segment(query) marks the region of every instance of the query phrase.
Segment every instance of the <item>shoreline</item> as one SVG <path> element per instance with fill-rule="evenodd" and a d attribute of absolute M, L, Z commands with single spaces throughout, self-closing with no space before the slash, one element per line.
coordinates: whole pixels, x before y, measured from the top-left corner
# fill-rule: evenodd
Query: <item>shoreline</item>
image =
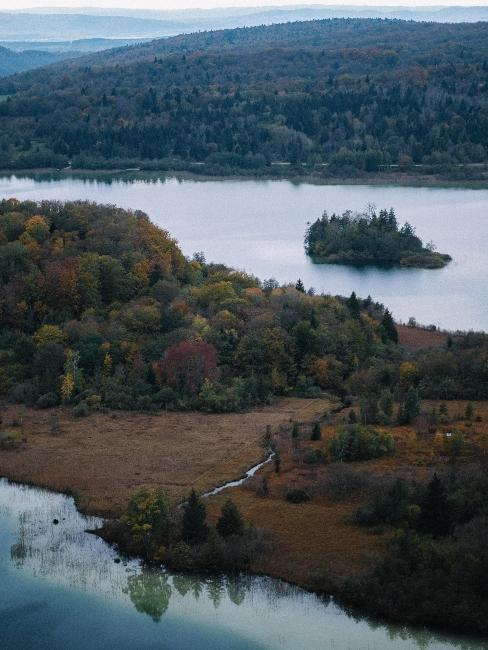
<path fill-rule="evenodd" d="M 46 176 L 53 180 L 70 179 L 101 180 L 105 179 L 134 181 L 148 179 L 155 180 L 173 178 L 183 180 L 191 180 L 197 182 L 248 181 L 252 182 L 285 181 L 298 184 L 307 184 L 328 186 L 333 185 L 357 185 L 407 187 L 478 189 L 488 189 L 488 178 L 470 179 L 451 179 L 434 175 L 424 175 L 394 172 L 389 174 L 376 173 L 366 176 L 353 177 L 349 176 L 341 176 L 325 177 L 313 174 L 292 174 L 288 173 L 266 174 L 243 174 L 238 172 L 226 174 L 218 174 L 200 173 L 190 170 L 91 169 L 71 168 L 67 169 L 45 168 L 33 168 L 31 169 L 0 169 L 0 176 L 7 177 L 15 176 L 20 178 L 25 177 Z"/>
<path fill-rule="evenodd" d="M 449 625 L 443 626 L 434 625 L 426 621 L 414 619 L 416 618 L 387 616 L 368 607 L 366 601 L 359 602 L 347 596 L 350 592 L 332 581 L 328 589 L 314 587 L 306 582 L 297 580 L 280 572 L 249 568 L 237 572 L 253 576 L 270 578 L 300 589 L 308 593 L 313 594 L 322 599 L 331 601 L 338 605 L 348 615 L 372 620 L 376 624 L 388 626 L 389 623 L 405 624 L 417 629 L 435 633 L 449 633 L 459 635 L 460 640 L 479 639 L 484 635 L 466 631 Z M 111 525 L 116 523 L 117 519 L 104 517 L 77 503 L 76 495 L 68 491 L 59 491 L 37 483 L 12 479 L 1 473 L 0 478 L 18 486 L 25 486 L 42 490 L 55 494 L 60 494 L 68 498 L 72 498 L 77 511 L 84 517 L 94 517 L 102 520 L 102 527 L 93 529 L 85 529 L 85 533 L 99 538 L 106 544 L 115 549 L 117 554 L 128 560 L 137 560 L 148 565 L 181 572 L 169 564 L 149 560 L 140 555 L 135 555 L 127 552 L 118 538 L 111 535 Z M 231 573 L 228 571 L 216 572 L 211 570 L 202 571 L 206 574 L 223 573 Z M 202 573 L 201 569 L 194 572 L 188 571 L 189 576 L 193 573 Z"/>

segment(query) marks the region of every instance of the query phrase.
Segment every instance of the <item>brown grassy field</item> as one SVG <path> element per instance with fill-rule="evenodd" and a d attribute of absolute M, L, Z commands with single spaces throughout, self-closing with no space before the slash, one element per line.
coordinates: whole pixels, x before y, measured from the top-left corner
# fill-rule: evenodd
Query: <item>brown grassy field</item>
<path fill-rule="evenodd" d="M 164 413 L 151 415 L 132 413 L 94 414 L 77 420 L 66 410 L 58 411 L 60 432 L 52 434 L 52 412 L 9 407 L 3 418 L 3 429 L 18 431 L 23 442 L 16 449 L 0 450 L 0 474 L 16 480 L 74 493 L 79 507 L 86 512 L 108 516 L 120 515 L 132 493 L 145 486 L 156 485 L 164 487 L 172 503 L 182 500 L 192 485 L 200 492 L 238 477 L 266 454 L 260 443 L 267 425 L 271 425 L 281 458 L 281 473 L 276 475 L 272 462 L 265 466 L 250 482 L 206 500 L 210 521 L 215 522 L 225 499 L 231 496 L 241 509 L 246 522 L 264 530 L 271 548 L 254 563 L 252 570 L 286 579 L 312 589 L 322 589 L 337 593 L 344 579 L 368 570 L 382 555 L 391 535 L 388 530 L 374 532 L 354 525 L 354 512 L 385 488 L 397 477 L 426 482 L 435 471 L 442 472 L 452 464 L 446 445 L 446 431 L 461 431 L 466 442 L 456 463 L 464 466 L 488 458 L 488 402 L 474 403 L 474 422 L 464 420 L 466 402 L 448 402 L 449 423 L 439 425 L 435 434 L 423 431 L 422 427 L 387 427 L 397 442 L 394 456 L 365 462 L 310 465 L 305 462 L 307 451 L 318 448 L 326 453 L 330 438 L 347 412 L 333 413 L 338 403 L 327 399 L 310 400 L 286 398 L 271 406 L 240 414 Z M 284 500 L 288 488 L 304 488 L 312 497 L 308 503 L 292 504 Z M 322 419 L 322 440 L 310 442 L 311 422 Z M 301 422 L 300 443 L 294 446 L 291 437 L 291 421 Z M 266 498 L 258 493 L 264 476 L 268 478 L 269 494 Z M 421 409 L 428 411 L 439 403 L 424 402 Z"/>
<path fill-rule="evenodd" d="M 377 494 L 385 489 L 396 477 L 421 482 L 429 481 L 435 471 L 441 473 L 453 465 L 445 443 L 445 431 L 462 431 L 466 441 L 460 457 L 455 462 L 460 466 L 466 466 L 485 458 L 488 463 L 488 402 L 473 403 L 475 416 L 481 416 L 482 422 L 467 423 L 463 418 L 466 402 L 448 402 L 449 416 L 456 421 L 438 427 L 436 434 L 426 434 L 414 427 L 386 427 L 395 438 L 396 450 L 393 456 L 376 460 L 351 463 L 332 463 L 316 466 L 307 465 L 304 461 L 307 450 L 312 448 L 326 450 L 336 426 L 344 418 L 344 412 L 328 418 L 322 428 L 322 441 L 310 442 L 307 428 L 301 436 L 299 450 L 294 450 L 289 432 L 281 435 L 278 441 L 282 469 L 278 476 L 271 465 L 267 465 L 251 483 L 222 493 L 207 500 L 210 517 L 215 520 L 225 499 L 231 496 L 240 508 L 246 520 L 267 531 L 272 543 L 271 550 L 254 563 L 253 570 L 292 581 L 312 589 L 318 588 L 337 592 L 345 578 L 367 571 L 383 552 L 392 534 L 390 530 L 374 531 L 354 525 L 353 516 L 358 507 L 367 503 Z M 309 503 L 291 504 L 284 499 L 288 488 L 304 488 L 311 496 Z M 269 497 L 263 497 L 258 494 L 264 476 L 268 477 Z M 435 403 L 423 402 L 423 410 L 430 410 Z"/>
<path fill-rule="evenodd" d="M 142 487 L 152 485 L 162 486 L 173 503 L 184 498 L 192 485 L 200 492 L 238 477 L 265 454 L 259 444 L 268 424 L 275 429 L 293 419 L 303 420 L 318 417 L 331 408 L 331 401 L 290 398 L 278 401 L 275 405 L 246 412 L 220 415 L 213 414 L 172 412 L 156 414 L 142 414 L 130 412 L 94 413 L 85 418 L 74 418 L 68 409 L 46 411 L 9 407 L 3 414 L 2 429 L 17 434 L 21 441 L 16 449 L 0 449 L 0 474 L 16 481 L 30 483 L 74 494 L 78 505 L 83 511 L 104 516 L 116 516 L 122 512 L 132 494 Z M 53 421 L 58 423 L 58 431 L 53 431 Z"/>
<path fill-rule="evenodd" d="M 446 333 L 435 330 L 431 330 L 419 327 L 412 327 L 405 325 L 396 325 L 399 337 L 399 342 L 408 352 L 416 352 L 422 349 L 431 348 L 440 348 L 445 347 L 448 337 Z"/>

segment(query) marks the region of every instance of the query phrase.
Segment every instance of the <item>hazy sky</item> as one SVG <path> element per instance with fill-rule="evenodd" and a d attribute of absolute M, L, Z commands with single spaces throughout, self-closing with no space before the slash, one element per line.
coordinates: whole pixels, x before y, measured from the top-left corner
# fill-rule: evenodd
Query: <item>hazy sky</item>
<path fill-rule="evenodd" d="M 332 0 L 320 2 L 302 2 L 295 0 L 136 0 L 13 0 L 0 0 L 0 10 L 14 11 L 20 9 L 35 7 L 51 7 L 62 6 L 71 8 L 92 6 L 99 7 L 108 7 L 112 8 L 123 7 L 135 9 L 156 9 L 160 10 L 169 9 L 226 7 L 233 6 L 261 6 L 311 4 L 325 4 L 370 5 L 405 6 L 409 5 L 418 6 L 441 5 L 472 5 L 482 6 L 488 4 L 488 0 L 374 0 L 370 1 L 348 0 L 342 3 Z"/>

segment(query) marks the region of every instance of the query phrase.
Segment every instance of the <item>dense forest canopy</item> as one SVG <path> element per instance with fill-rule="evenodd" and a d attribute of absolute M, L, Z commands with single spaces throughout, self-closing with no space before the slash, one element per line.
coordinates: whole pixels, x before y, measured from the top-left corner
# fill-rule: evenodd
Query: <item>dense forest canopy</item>
<path fill-rule="evenodd" d="M 378 215 L 372 205 L 368 212 L 356 214 L 349 210 L 340 215 L 333 214 L 329 217 L 327 212 L 308 227 L 305 238 L 306 252 L 319 262 L 355 264 L 378 264 L 425 268 L 439 268 L 445 266 L 451 259 L 449 255 L 436 253 L 431 242 L 426 247 L 416 234 L 414 228 L 407 222 L 400 228 L 394 210 L 381 209 Z"/>
<path fill-rule="evenodd" d="M 191 34 L 101 53 L 70 63 L 12 77 L 0 83 L 0 95 L 8 96 L 0 105 L 0 168 L 63 167 L 70 161 L 74 167 L 118 167 L 136 164 L 145 168 L 189 168 L 215 172 L 234 170 L 260 173 L 280 168 L 278 162 L 302 169 L 305 164 L 326 174 L 367 172 L 399 165 L 402 170 L 419 164 L 433 170 L 466 164 L 474 166 L 486 162 L 488 141 L 488 24 L 440 24 L 382 20 L 334 19 Z"/>
<path fill-rule="evenodd" d="M 364 402 L 364 422 L 369 425 L 384 420 L 385 392 L 401 404 L 400 419 L 409 420 L 420 397 L 484 399 L 488 397 L 488 337 L 473 334 L 451 340 L 445 349 L 422 352 L 410 360 L 398 345 L 398 335 L 390 313 L 369 299 L 330 297 L 306 292 L 303 283 L 281 287 L 274 280 L 262 281 L 220 265 L 207 264 L 200 253 L 191 260 L 185 258 L 171 236 L 151 223 L 145 214 L 90 203 L 22 202 L 13 199 L 0 201 L 0 393 L 13 401 L 46 408 L 60 403 L 73 404 L 80 414 L 99 407 L 152 410 L 162 408 L 231 411 L 270 401 L 274 395 L 295 394 L 312 397 L 327 391 L 341 396 L 360 395 Z"/>

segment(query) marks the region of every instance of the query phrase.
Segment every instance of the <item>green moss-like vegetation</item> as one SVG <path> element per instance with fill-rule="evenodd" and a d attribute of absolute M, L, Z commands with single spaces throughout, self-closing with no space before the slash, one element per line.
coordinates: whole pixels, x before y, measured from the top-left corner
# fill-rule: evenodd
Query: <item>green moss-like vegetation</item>
<path fill-rule="evenodd" d="M 329 217 L 326 212 L 307 229 L 305 240 L 306 252 L 317 262 L 362 265 L 372 264 L 433 269 L 443 267 L 452 259 L 449 255 L 435 252 L 432 244 L 424 245 L 409 222 L 399 227 L 394 210 L 381 210 L 378 215 L 372 208 L 368 213 L 354 214 L 349 210 L 340 215 L 333 214 Z"/>

